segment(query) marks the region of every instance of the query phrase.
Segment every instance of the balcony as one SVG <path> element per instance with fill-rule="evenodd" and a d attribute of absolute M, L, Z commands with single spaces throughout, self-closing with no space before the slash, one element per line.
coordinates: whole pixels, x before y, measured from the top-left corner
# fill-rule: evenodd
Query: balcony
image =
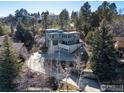
<path fill-rule="evenodd" d="M 81 43 L 71 45 L 61 44 L 59 42 L 59 48 L 66 50 L 70 53 L 72 53 L 73 52 L 81 46 Z"/>

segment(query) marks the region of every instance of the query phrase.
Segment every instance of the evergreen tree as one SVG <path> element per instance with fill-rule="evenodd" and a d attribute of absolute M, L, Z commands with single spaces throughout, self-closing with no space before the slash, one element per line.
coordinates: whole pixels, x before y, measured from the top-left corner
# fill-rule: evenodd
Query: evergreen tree
<path fill-rule="evenodd" d="M 72 11 L 71 17 L 71 21 L 75 24 L 74 25 L 76 28 L 77 30 L 77 25 L 78 25 L 80 24 L 77 24 L 78 18 L 78 12 L 76 12 Z"/>
<path fill-rule="evenodd" d="M 94 32 L 90 31 L 91 32 L 88 32 L 87 36 L 85 38 L 85 42 L 90 45 L 92 45 L 93 35 L 94 37 Z"/>
<path fill-rule="evenodd" d="M 91 21 L 91 26 L 93 30 L 97 27 L 99 27 L 99 21 L 100 23 L 99 17 L 94 11 L 91 16 L 91 19 L 90 23 Z"/>
<path fill-rule="evenodd" d="M 111 3 L 111 5 L 109 2 L 105 1 L 102 3 L 103 4 L 99 6 L 96 12 L 99 17 L 100 20 L 102 21 L 104 19 L 109 22 L 113 21 L 112 20 L 112 16 L 113 18 L 116 14 L 117 16 L 117 8 L 115 3 Z"/>
<path fill-rule="evenodd" d="M 47 29 L 48 27 L 48 18 L 49 12 L 47 10 L 46 12 L 42 12 L 41 17 L 42 17 L 42 21 L 43 29 Z"/>
<path fill-rule="evenodd" d="M 10 29 L 11 31 L 9 35 L 12 36 L 14 32 L 14 29 L 11 23 Z"/>
<path fill-rule="evenodd" d="M 54 91 L 58 89 L 58 85 L 57 81 L 55 77 L 49 77 L 46 79 L 46 83 L 48 86 L 50 88 Z"/>
<path fill-rule="evenodd" d="M 92 69 L 95 75 L 98 76 L 99 80 L 102 81 L 108 81 L 114 79 L 116 76 L 116 70 L 118 62 L 118 57 L 117 59 L 116 51 L 114 47 L 113 43 L 112 39 L 113 40 L 112 36 L 109 32 L 109 29 L 106 25 L 105 27 L 105 22 L 103 22 L 98 30 L 97 32 L 96 30 L 93 40 L 92 48 L 93 48 L 92 52 L 91 61 L 90 59 Z"/>
<path fill-rule="evenodd" d="M 80 8 L 79 17 L 79 18 L 81 22 L 81 29 L 79 29 L 84 31 L 84 33 L 85 37 L 86 36 L 90 28 L 90 23 L 91 11 L 91 7 L 88 2 L 85 2 L 83 6 Z"/>
<path fill-rule="evenodd" d="M 17 31 L 15 33 L 15 41 L 18 41 L 16 42 L 20 41 L 24 43 L 29 50 L 31 49 L 33 43 L 33 39 L 31 31 L 28 30 L 23 27 L 25 26 L 21 23 L 18 23 L 17 28 L 16 26 Z"/>
<path fill-rule="evenodd" d="M 59 23 L 62 29 L 67 28 L 68 23 L 69 19 L 69 14 L 67 10 L 65 8 L 64 11 L 63 9 L 59 15 Z"/>
<path fill-rule="evenodd" d="M 38 11 L 37 17 L 40 18 L 40 13 Z"/>
<path fill-rule="evenodd" d="M 16 88 L 16 83 L 15 85 L 14 81 L 18 74 L 20 66 L 21 66 L 20 64 L 20 60 L 18 58 L 15 54 L 15 53 L 12 49 L 11 44 L 8 39 L 8 37 L 5 37 L 5 39 L 2 48 L 1 46 L 0 55 L 0 91 L 1 91 L 5 92 L 4 91 L 8 92 L 13 91 L 17 91 L 15 90 Z"/>
<path fill-rule="evenodd" d="M 1 37 L 4 33 L 3 34 L 3 29 L 1 25 L 0 26 L 0 35 Z"/>

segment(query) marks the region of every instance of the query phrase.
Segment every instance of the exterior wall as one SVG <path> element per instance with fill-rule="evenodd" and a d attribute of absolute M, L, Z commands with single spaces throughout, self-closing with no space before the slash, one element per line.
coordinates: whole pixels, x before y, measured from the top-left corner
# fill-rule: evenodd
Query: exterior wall
<path fill-rule="evenodd" d="M 124 48 L 124 41 L 116 41 L 115 46 L 117 48 Z"/>
<path fill-rule="evenodd" d="M 49 33 L 46 33 L 45 38 L 46 42 L 46 46 L 49 47 L 50 41 L 51 40 L 53 40 L 53 46 L 55 42 L 58 43 L 61 39 L 61 34 L 57 33 L 51 33 L 53 34 Z M 58 44 L 57 43 L 57 45 L 58 45 Z"/>
<path fill-rule="evenodd" d="M 81 44 L 68 45 L 60 44 L 59 43 L 59 48 L 64 49 L 68 51 L 70 52 L 68 53 L 71 53 L 75 51 L 75 50 L 81 46 Z"/>
<path fill-rule="evenodd" d="M 65 33 L 67 34 L 63 33 L 62 35 L 62 39 L 61 43 L 65 44 L 63 43 L 67 44 L 68 45 L 76 44 L 77 42 L 78 40 L 79 42 L 80 36 L 79 38 L 79 33 Z M 64 43 L 63 42 L 64 40 Z"/>

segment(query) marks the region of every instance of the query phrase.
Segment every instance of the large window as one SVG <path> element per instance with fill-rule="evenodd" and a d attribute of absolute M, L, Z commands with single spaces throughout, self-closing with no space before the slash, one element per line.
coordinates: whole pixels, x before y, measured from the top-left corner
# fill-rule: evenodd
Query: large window
<path fill-rule="evenodd" d="M 68 38 L 71 38 L 71 35 L 68 35 Z"/>
<path fill-rule="evenodd" d="M 77 40 L 76 43 L 79 43 L 79 40 Z"/>
<path fill-rule="evenodd" d="M 57 40 L 53 40 L 53 45 L 58 45 L 58 41 Z"/>
<path fill-rule="evenodd" d="M 52 35 L 52 38 L 54 38 L 54 35 Z"/>
<path fill-rule="evenodd" d="M 62 44 L 65 44 L 65 41 L 62 41 Z"/>

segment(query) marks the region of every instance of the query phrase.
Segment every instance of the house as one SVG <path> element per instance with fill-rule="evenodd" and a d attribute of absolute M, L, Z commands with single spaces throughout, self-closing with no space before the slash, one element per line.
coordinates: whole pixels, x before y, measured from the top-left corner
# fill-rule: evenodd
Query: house
<path fill-rule="evenodd" d="M 24 43 L 13 43 L 12 46 L 15 50 L 18 55 L 24 59 L 27 59 L 29 56 L 29 54 L 25 46 L 24 47 Z"/>
<path fill-rule="evenodd" d="M 50 14 L 49 16 L 48 14 L 48 18 L 53 19 L 59 19 L 59 15 L 54 14 Z"/>
<path fill-rule="evenodd" d="M 81 46 L 80 39 L 80 33 L 75 31 L 71 32 L 67 32 L 62 30 L 52 29 L 46 29 L 45 33 L 45 37 L 46 45 L 47 46 L 49 51 L 52 53 L 54 53 L 54 52 L 59 50 L 59 49 L 63 51 L 67 51 L 68 53 L 72 53 Z"/>
<path fill-rule="evenodd" d="M 77 91 L 90 92 L 100 92 L 101 90 L 100 91 L 100 86 L 98 82 L 94 77 L 92 72 L 94 72 L 90 69 L 84 69 L 84 73 L 81 80 L 80 81 L 79 83 L 79 79 L 77 75 L 75 78 L 72 76 L 70 76 L 66 78 L 62 79 L 64 89 L 67 89 L 67 85 L 68 86 L 68 90 L 71 90 L 69 89 Z"/>
<path fill-rule="evenodd" d="M 115 48 L 119 50 L 119 57 L 122 59 L 124 59 L 124 37 L 115 37 L 114 40 L 115 44 Z"/>
<path fill-rule="evenodd" d="M 66 78 L 63 78 L 61 81 L 61 90 L 63 91 L 67 90 L 66 91 L 68 90 L 69 92 L 76 91 L 80 88 L 79 87 L 75 81 L 70 77 Z"/>
<path fill-rule="evenodd" d="M 114 40 L 116 42 L 115 45 L 117 48 L 124 48 L 124 37 L 115 37 Z"/>
<path fill-rule="evenodd" d="M 9 40 L 13 42 L 12 45 L 12 48 L 15 49 L 16 52 L 21 58 L 26 59 L 29 57 L 29 54 L 25 46 L 24 47 L 24 43 L 16 43 L 12 41 L 12 38 L 10 37 L 8 37 Z M 0 36 L 0 46 L 1 48 L 5 37 L 5 36 Z"/>

